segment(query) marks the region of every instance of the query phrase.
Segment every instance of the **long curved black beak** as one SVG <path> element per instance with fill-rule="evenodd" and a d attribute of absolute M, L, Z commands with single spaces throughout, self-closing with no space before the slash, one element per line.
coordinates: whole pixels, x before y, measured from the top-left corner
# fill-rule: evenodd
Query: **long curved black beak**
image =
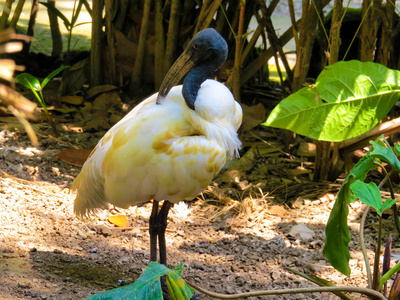
<path fill-rule="evenodd" d="M 179 57 L 171 67 L 165 77 L 161 85 L 157 99 L 157 104 L 160 104 L 167 95 L 173 86 L 177 85 L 182 78 L 193 68 L 196 64 L 193 53 L 193 47 L 188 47 Z"/>

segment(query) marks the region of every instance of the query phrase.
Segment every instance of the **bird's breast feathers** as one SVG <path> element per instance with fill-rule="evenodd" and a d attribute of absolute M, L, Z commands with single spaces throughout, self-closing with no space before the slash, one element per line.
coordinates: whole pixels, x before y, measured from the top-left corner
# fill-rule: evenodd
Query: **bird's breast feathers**
<path fill-rule="evenodd" d="M 192 199 L 208 185 L 225 163 L 227 153 L 231 156 L 237 153 L 241 145 L 236 132 L 241 122 L 242 110 L 225 86 L 215 81 L 208 80 L 203 83 L 195 103 L 195 111 L 187 107 L 181 93 L 181 86 L 174 87 L 160 105 L 155 104 L 157 94 L 150 97 L 142 102 L 118 123 L 108 131 L 100 141 L 83 167 L 81 172 L 70 189 L 77 189 L 78 193 L 75 202 L 75 212 L 79 215 L 85 214 L 89 211 L 105 207 L 107 203 L 126 208 L 132 205 L 139 205 L 152 199 L 176 202 L 186 199 Z M 211 96 L 205 99 L 207 90 L 212 90 Z"/>

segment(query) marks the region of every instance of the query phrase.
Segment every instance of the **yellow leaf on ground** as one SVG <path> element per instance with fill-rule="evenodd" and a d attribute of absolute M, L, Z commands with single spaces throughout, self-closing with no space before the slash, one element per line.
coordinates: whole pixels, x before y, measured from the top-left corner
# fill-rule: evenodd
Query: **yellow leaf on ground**
<path fill-rule="evenodd" d="M 64 96 L 59 99 L 62 101 L 62 102 L 74 105 L 80 105 L 82 104 L 84 99 L 83 98 L 82 96 Z"/>
<path fill-rule="evenodd" d="M 126 227 L 128 224 L 128 220 L 126 216 L 124 215 L 114 215 L 116 216 L 112 216 L 108 217 L 108 221 L 113 224 L 119 227 Z"/>

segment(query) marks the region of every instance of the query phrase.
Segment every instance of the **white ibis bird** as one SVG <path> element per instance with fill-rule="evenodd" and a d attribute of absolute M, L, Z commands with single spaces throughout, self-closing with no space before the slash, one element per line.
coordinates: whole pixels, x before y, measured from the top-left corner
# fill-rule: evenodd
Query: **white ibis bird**
<path fill-rule="evenodd" d="M 96 210 L 105 208 L 110 204 L 123 208 L 135 205 L 141 205 L 153 199 L 153 206 L 149 222 L 150 242 L 150 261 L 157 261 L 157 236 L 159 241 L 160 263 L 166 264 L 166 254 L 165 231 L 167 224 L 167 215 L 172 204 L 184 200 L 191 200 L 204 190 L 224 165 L 226 158 L 237 156 L 241 143 L 236 134 L 242 119 L 242 109 L 226 86 L 214 80 L 207 80 L 208 76 L 220 67 L 226 59 L 228 51 L 226 41 L 213 29 L 205 29 L 194 36 L 186 49 L 169 70 L 161 86 L 159 93 L 151 96 L 139 104 L 107 132 L 97 145 L 83 166 L 81 171 L 70 188 L 77 191 L 74 207 L 75 215 L 84 216 Z M 183 85 L 173 87 L 186 74 Z M 159 201 L 164 201 L 160 210 Z"/>

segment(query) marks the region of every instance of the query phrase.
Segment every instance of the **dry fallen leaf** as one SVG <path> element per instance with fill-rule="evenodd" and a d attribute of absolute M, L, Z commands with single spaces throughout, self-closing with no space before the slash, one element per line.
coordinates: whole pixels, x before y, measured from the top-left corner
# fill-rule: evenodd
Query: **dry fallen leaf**
<path fill-rule="evenodd" d="M 87 159 L 92 151 L 92 149 L 72 149 L 68 150 L 62 151 L 57 154 L 56 155 L 57 158 L 72 165 L 79 166 L 83 166 L 84 163 Z"/>
<path fill-rule="evenodd" d="M 259 103 L 259 104 L 250 107 L 242 103 L 243 115 L 242 129 L 244 133 L 244 131 L 248 131 L 257 126 L 261 123 L 265 121 L 266 117 L 266 111 L 263 105 Z"/>
<path fill-rule="evenodd" d="M 108 217 L 108 221 L 113 224 L 117 226 L 118 227 L 126 227 L 128 224 L 128 220 L 126 216 L 124 215 L 114 215 L 116 216 L 112 216 Z"/>

